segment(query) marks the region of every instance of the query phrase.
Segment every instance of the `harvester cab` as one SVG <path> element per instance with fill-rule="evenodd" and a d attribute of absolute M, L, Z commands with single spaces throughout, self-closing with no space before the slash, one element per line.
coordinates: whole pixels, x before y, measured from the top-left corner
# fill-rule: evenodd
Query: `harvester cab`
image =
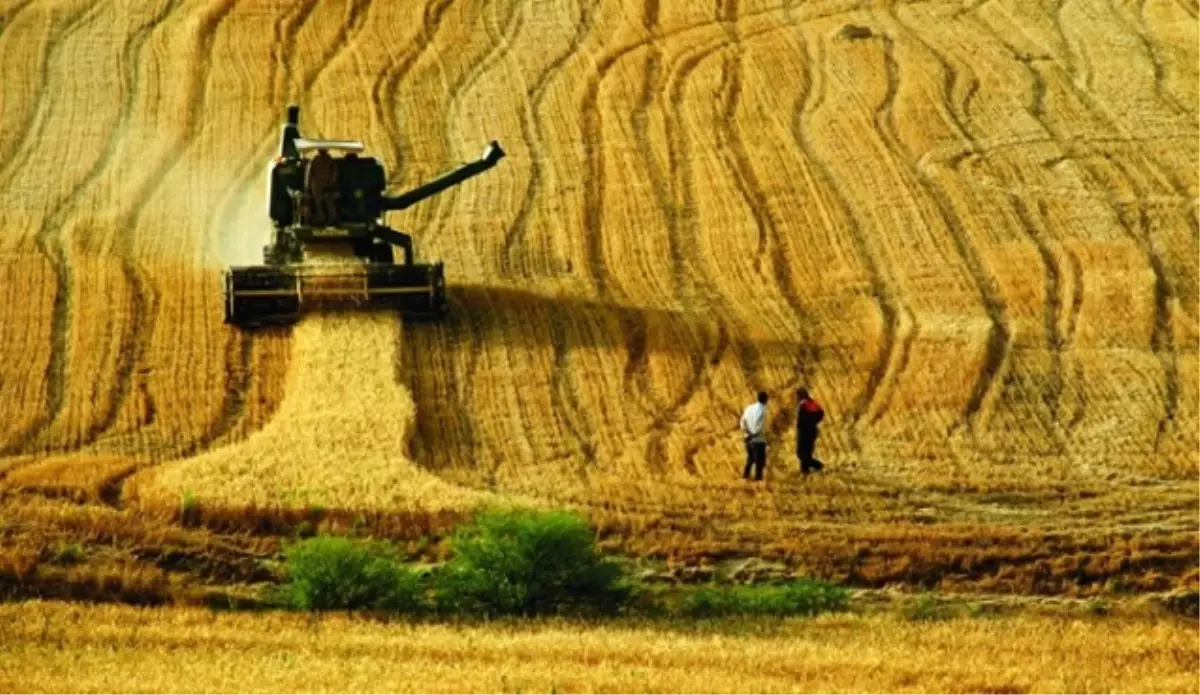
<path fill-rule="evenodd" d="M 411 236 L 387 227 L 381 219 L 386 212 L 403 210 L 489 169 L 506 156 L 498 142 L 490 142 L 480 158 L 399 195 L 387 194 L 385 169 L 376 158 L 361 156 L 363 143 L 349 140 L 310 140 L 299 136 L 299 108 L 293 105 L 288 108 L 278 153 L 268 168 L 268 215 L 272 225 L 271 242 L 263 248 L 263 265 L 231 267 L 225 271 L 225 321 L 245 327 L 296 322 L 303 311 L 321 307 L 362 307 L 398 310 L 404 317 L 441 318 L 446 308 L 444 269 L 442 263 L 415 263 Z M 393 247 L 403 250 L 403 263 L 395 263 Z"/>

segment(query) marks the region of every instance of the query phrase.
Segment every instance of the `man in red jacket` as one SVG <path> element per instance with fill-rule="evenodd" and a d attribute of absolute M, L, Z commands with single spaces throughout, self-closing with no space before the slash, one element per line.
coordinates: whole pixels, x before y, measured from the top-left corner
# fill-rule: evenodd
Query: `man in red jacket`
<path fill-rule="evenodd" d="M 797 393 L 799 401 L 797 415 L 797 456 L 799 460 L 801 474 L 806 475 L 811 471 L 821 471 L 824 464 L 813 456 L 815 442 L 819 434 L 818 427 L 824 416 L 824 412 L 820 405 L 810 397 L 807 389 L 801 388 Z"/>

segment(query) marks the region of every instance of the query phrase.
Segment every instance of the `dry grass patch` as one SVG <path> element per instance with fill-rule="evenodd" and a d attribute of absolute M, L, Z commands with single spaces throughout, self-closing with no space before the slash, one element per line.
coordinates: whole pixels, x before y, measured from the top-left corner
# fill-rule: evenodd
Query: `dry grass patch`
<path fill-rule="evenodd" d="M 125 457 L 81 456 L 64 456 L 44 459 L 21 467 L 10 473 L 0 483 L 0 489 L 34 492 L 51 497 L 63 497 L 76 502 L 100 502 L 115 498 L 118 492 L 113 483 L 136 469 L 137 463 Z"/>
<path fill-rule="evenodd" d="M 15 597 L 70 597 L 104 601 L 121 600 L 138 602 L 201 601 L 206 591 L 240 591 L 240 585 L 275 579 L 263 562 L 276 554 L 280 545 L 279 538 L 241 535 L 220 536 L 204 530 L 193 530 L 125 510 L 89 504 L 80 505 L 61 498 L 18 496 L 0 501 L 0 595 Z"/>

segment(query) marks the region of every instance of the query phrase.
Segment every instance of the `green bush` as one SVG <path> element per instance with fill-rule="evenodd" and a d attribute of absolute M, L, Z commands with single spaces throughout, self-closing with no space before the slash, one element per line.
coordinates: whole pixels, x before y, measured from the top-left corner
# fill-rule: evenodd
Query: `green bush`
<path fill-rule="evenodd" d="M 907 620 L 928 622 L 949 620 L 957 617 L 958 613 L 953 604 L 938 599 L 935 594 L 927 592 L 903 604 L 901 611 Z"/>
<path fill-rule="evenodd" d="M 194 526 L 199 524 L 200 516 L 199 504 L 194 494 L 190 491 L 186 491 L 182 494 L 180 506 L 180 519 L 183 526 Z"/>
<path fill-rule="evenodd" d="M 418 612 L 423 606 L 423 591 L 420 577 L 413 571 L 399 565 L 386 546 L 361 544 L 345 538 L 321 536 L 301 541 L 284 551 L 289 582 L 283 587 L 283 598 L 286 604 L 300 610 L 370 609 Z"/>
<path fill-rule="evenodd" d="M 58 565 L 72 565 L 77 564 L 85 559 L 87 554 L 83 545 L 77 541 L 67 543 L 58 543 L 51 552 L 50 563 Z"/>
<path fill-rule="evenodd" d="M 452 558 L 438 575 L 438 604 L 445 611 L 490 615 L 541 615 L 558 613 L 611 614 L 618 612 L 630 596 L 632 590 L 620 566 L 602 557 L 595 547 L 593 535 L 586 522 L 576 514 L 558 511 L 492 510 L 479 515 L 472 524 L 460 529 L 451 540 Z"/>
<path fill-rule="evenodd" d="M 697 618 L 704 618 L 737 615 L 775 616 L 789 616 L 798 615 L 811 616 L 826 612 L 844 610 L 848 604 L 849 594 L 847 589 L 834 584 L 814 579 L 799 579 L 783 585 L 755 586 L 725 586 L 711 585 L 690 590 L 684 595 L 681 606 L 684 614 Z"/>

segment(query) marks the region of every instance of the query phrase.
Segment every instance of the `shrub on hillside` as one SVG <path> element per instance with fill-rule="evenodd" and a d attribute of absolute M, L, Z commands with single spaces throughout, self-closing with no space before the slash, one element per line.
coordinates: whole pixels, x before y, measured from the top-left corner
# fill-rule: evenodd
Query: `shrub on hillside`
<path fill-rule="evenodd" d="M 984 612 L 982 608 L 976 604 L 965 604 L 958 601 L 938 598 L 936 593 L 926 592 L 900 606 L 900 614 L 911 621 L 924 622 L 953 621 L 954 618 L 966 617 L 971 618 L 983 616 Z M 1104 604 L 1093 604 L 1092 610 L 1104 612 Z"/>
<path fill-rule="evenodd" d="M 814 579 L 799 579 L 783 585 L 753 586 L 709 586 L 693 589 L 684 596 L 682 603 L 683 612 L 691 617 L 702 618 L 738 615 L 774 616 L 816 615 L 822 613 L 846 609 L 849 598 L 849 590 L 831 583 Z"/>
<path fill-rule="evenodd" d="M 423 591 L 420 578 L 415 572 L 399 565 L 386 547 L 379 545 L 365 545 L 346 538 L 322 536 L 304 540 L 284 551 L 288 582 L 283 588 L 283 597 L 286 604 L 300 610 L 372 609 L 408 612 L 418 612 L 423 604 Z"/>
<path fill-rule="evenodd" d="M 620 566 L 602 556 L 595 547 L 593 535 L 586 522 L 576 514 L 562 511 L 492 510 L 481 514 L 451 538 L 452 558 L 438 577 L 438 603 L 443 610 L 488 615 L 540 615 L 560 613 L 593 614 L 617 613 L 631 595 L 631 588 Z"/>

